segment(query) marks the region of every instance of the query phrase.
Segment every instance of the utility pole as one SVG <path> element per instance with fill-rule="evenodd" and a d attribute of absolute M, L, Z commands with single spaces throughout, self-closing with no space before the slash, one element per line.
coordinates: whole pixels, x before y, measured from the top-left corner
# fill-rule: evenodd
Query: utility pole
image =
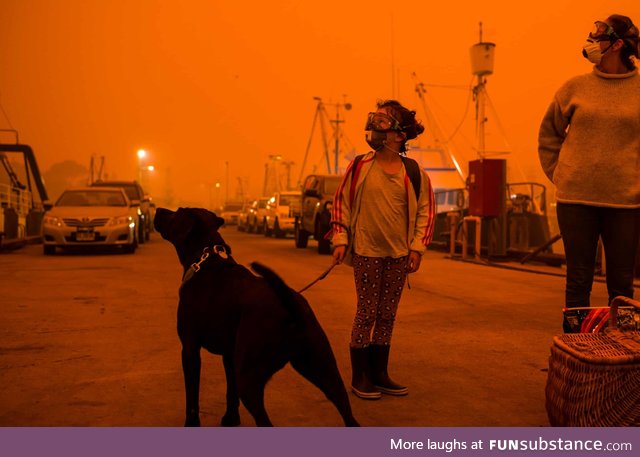
<path fill-rule="evenodd" d="M 334 174 L 338 174 L 339 153 L 340 131 L 340 124 L 345 122 L 344 120 L 340 120 L 340 109 L 343 108 L 348 111 L 352 108 L 352 104 L 344 102 L 346 103 L 337 103 L 332 105 L 336 107 L 336 116 L 335 120 L 330 121 L 335 124 L 334 132 L 335 138 L 334 164 Z M 346 98 L 346 95 L 343 97 Z"/>

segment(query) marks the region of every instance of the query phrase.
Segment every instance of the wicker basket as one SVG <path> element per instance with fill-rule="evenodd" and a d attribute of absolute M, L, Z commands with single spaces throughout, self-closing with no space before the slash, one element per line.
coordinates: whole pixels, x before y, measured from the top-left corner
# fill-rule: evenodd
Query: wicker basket
<path fill-rule="evenodd" d="M 616 297 L 611 304 L 609 327 L 604 333 L 587 333 L 565 334 L 554 337 L 549 363 L 549 368 L 546 389 L 546 408 L 551 426 L 640 426 L 640 331 L 622 332 L 617 328 L 617 309 L 619 304 L 630 305 L 640 309 L 640 302 L 623 297 Z"/>

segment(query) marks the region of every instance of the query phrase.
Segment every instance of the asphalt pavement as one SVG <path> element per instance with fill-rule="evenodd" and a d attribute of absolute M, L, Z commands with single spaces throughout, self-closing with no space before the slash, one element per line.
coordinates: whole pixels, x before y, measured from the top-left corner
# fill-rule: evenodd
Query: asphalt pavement
<path fill-rule="evenodd" d="M 105 253 L 42 255 L 42 246 L 34 245 L 0 255 L 0 426 L 181 426 L 184 420 L 184 401 L 179 342 L 176 333 L 176 304 L 181 272 L 173 247 L 156 234 L 133 255 Z M 409 386 L 409 396 L 366 401 L 350 395 L 355 415 L 363 426 L 420 427 L 447 426 L 548 426 L 543 397 L 551 337 L 560 332 L 564 282 L 562 268 L 528 266 L 532 271 L 522 271 L 519 264 L 503 263 L 495 266 L 452 260 L 443 252 L 428 250 L 419 272 L 410 276 L 411 289 L 405 289 L 396 322 L 391 353 L 390 373 L 396 380 Z M 313 240 L 306 249 L 296 249 L 292 238 L 276 239 L 242 233 L 231 227 L 221 230 L 237 261 L 244 264 L 257 260 L 270 266 L 298 291 L 329 267 L 331 258 L 317 254 Z M 340 265 L 305 293 L 329 338 L 345 383 L 350 381 L 348 342 L 356 302 L 351 268 Z M 319 391 L 288 366 L 272 378 L 266 389 L 266 407 L 274 424 L 281 426 L 341 426 L 340 416 Z M 217 426 L 224 411 L 225 381 L 220 357 L 203 353 L 201 392 L 201 417 L 203 426 Z M 607 293 L 603 282 L 594 283 L 593 305 L 605 305 Z M 240 409 L 243 426 L 255 426 L 244 408 Z"/>

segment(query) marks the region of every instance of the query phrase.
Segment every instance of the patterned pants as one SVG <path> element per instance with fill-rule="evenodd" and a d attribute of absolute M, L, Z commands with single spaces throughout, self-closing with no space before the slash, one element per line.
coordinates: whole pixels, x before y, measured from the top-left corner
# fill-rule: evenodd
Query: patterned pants
<path fill-rule="evenodd" d="M 384 345 L 390 344 L 395 317 L 407 274 L 407 256 L 395 259 L 390 257 L 368 257 L 360 256 L 354 253 L 353 258 L 353 263 L 357 297 L 357 310 L 353 325 L 350 346 L 354 348 L 361 348 L 369 346 L 369 344 Z"/>

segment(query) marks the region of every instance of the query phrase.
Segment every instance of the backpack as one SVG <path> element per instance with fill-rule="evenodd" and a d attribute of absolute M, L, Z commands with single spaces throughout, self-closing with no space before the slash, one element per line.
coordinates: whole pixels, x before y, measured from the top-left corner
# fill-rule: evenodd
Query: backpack
<path fill-rule="evenodd" d="M 421 183 L 420 169 L 418 163 L 413 159 L 409 158 L 405 156 L 401 156 L 401 159 L 405 167 L 408 176 L 411 182 L 415 192 L 416 200 L 418 200 L 420 195 Z M 355 178 L 355 171 L 359 162 L 360 162 L 365 155 L 359 155 L 354 158 L 353 165 L 351 171 L 351 188 L 353 189 Z"/>

